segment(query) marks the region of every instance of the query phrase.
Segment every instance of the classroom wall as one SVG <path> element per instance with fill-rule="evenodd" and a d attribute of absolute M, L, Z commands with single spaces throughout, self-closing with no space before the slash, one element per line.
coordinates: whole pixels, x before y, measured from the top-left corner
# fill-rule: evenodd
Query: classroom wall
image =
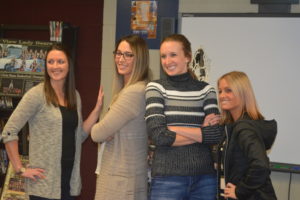
<path fill-rule="evenodd" d="M 101 71 L 101 82 L 104 86 L 105 96 L 105 106 L 107 109 L 107 105 L 110 100 L 110 95 L 112 75 L 114 65 L 112 56 L 112 52 L 114 48 L 115 40 L 116 18 L 116 4 L 117 0 L 104 0 L 103 34 L 103 41 Z M 254 13 L 258 12 L 258 4 L 250 4 L 250 0 L 179 0 L 179 12 L 214 13 Z M 300 190 L 296 188 L 300 188 L 300 174 L 291 174 L 279 172 L 272 172 L 271 176 L 275 190 L 279 200 L 298 200 L 300 197 Z M 153 72 L 154 78 L 159 78 L 160 71 L 159 56 L 159 50 L 150 50 L 150 67 Z M 300 13 L 300 4 L 295 5 L 291 5 L 291 13 Z M 289 183 L 291 180 L 291 185 L 289 189 Z"/>

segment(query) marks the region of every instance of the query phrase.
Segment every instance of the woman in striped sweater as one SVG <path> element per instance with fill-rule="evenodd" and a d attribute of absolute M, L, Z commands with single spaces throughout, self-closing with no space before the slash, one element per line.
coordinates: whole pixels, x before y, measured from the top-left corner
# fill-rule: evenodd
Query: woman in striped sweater
<path fill-rule="evenodd" d="M 160 51 L 161 63 L 167 77 L 166 78 L 151 82 L 147 85 L 146 92 L 146 113 L 145 117 L 149 136 L 152 143 L 155 147 L 152 168 L 152 175 L 150 197 L 151 200 L 160 200 L 164 199 L 173 200 L 191 199 L 212 200 L 216 197 L 217 180 L 210 149 L 210 145 L 218 143 L 221 139 L 222 133 L 221 127 L 217 125 L 219 121 L 219 112 L 217 102 L 215 89 L 205 82 L 199 81 L 189 69 L 188 66 L 191 60 L 191 47 L 190 43 L 185 36 L 179 34 L 175 34 L 165 38 L 161 44 Z"/>

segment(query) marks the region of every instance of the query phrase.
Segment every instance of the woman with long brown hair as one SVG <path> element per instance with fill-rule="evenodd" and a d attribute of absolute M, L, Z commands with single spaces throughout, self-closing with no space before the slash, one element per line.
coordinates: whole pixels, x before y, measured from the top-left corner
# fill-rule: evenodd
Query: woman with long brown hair
<path fill-rule="evenodd" d="M 80 166 L 81 150 L 81 144 L 87 138 L 93 124 L 98 120 L 101 109 L 103 92 L 100 88 L 98 98 L 95 108 L 83 123 L 81 111 L 81 100 L 79 94 L 75 89 L 74 70 L 73 62 L 66 48 L 56 43 L 49 49 L 45 60 L 46 68 L 44 81 L 26 92 L 6 124 L 2 133 L 2 137 L 11 163 L 16 172 L 26 179 L 26 187 L 30 200 L 51 200 L 55 199 L 68 200 L 73 200 L 80 194 L 81 188 Z M 29 144 L 29 166 L 23 166 L 21 162 L 18 150 L 18 134 L 23 127 L 28 122 L 29 126 L 30 137 Z"/>

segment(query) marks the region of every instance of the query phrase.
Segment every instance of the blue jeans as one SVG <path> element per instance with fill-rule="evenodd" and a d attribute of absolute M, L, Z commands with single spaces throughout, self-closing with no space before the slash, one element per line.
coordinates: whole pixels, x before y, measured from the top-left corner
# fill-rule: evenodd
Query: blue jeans
<path fill-rule="evenodd" d="M 186 176 L 165 176 L 153 177 L 151 182 L 150 195 L 149 200 L 215 200 L 217 195 L 217 178 L 215 174 L 210 174 L 208 175 Z"/>

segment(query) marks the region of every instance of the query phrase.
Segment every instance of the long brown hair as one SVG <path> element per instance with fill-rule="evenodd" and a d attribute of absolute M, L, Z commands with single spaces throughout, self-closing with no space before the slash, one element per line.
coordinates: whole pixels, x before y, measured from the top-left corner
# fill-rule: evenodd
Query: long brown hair
<path fill-rule="evenodd" d="M 222 79 L 226 80 L 234 95 L 240 98 L 242 105 L 242 110 L 240 118 L 241 117 L 242 117 L 246 114 L 253 120 L 255 120 L 264 119 L 263 115 L 260 113 L 251 83 L 248 77 L 244 72 L 237 71 L 234 71 L 227 73 L 222 76 L 218 79 L 218 86 L 220 85 L 219 84 Z M 225 110 L 222 110 L 222 115 L 223 123 L 230 123 L 234 121 L 229 111 Z"/>
<path fill-rule="evenodd" d="M 117 42 L 115 48 L 116 52 L 121 42 L 125 41 L 129 44 L 131 49 L 132 49 L 134 56 L 134 60 L 133 69 L 130 77 L 125 86 L 124 83 L 124 77 L 118 73 L 117 67 L 115 64 L 115 74 L 113 86 L 113 98 L 112 102 L 114 102 L 117 98 L 119 92 L 124 88 L 128 86 L 136 83 L 140 81 L 145 81 L 146 84 L 150 79 L 151 75 L 149 67 L 149 52 L 148 47 L 144 39 L 141 37 L 137 35 L 129 35 L 122 38 Z"/>
<path fill-rule="evenodd" d="M 172 34 L 166 37 L 162 40 L 161 45 L 165 42 L 173 41 L 174 42 L 179 42 L 182 46 L 183 51 L 185 56 L 188 58 L 189 58 L 189 62 L 187 64 L 187 69 L 189 73 L 190 73 L 193 78 L 194 79 L 198 79 L 194 72 L 192 71 L 190 67 L 188 67 L 190 62 L 192 61 L 192 53 L 191 44 L 190 42 L 184 35 L 180 34 Z"/>
<path fill-rule="evenodd" d="M 69 69 L 64 85 L 65 102 L 68 109 L 76 109 L 76 95 L 75 82 L 74 69 L 74 65 L 68 50 L 66 47 L 60 44 L 54 44 L 48 50 L 46 55 L 45 60 L 46 69 L 44 75 L 44 90 L 46 101 L 48 104 L 52 104 L 55 106 L 59 106 L 59 104 L 57 96 L 51 84 L 51 79 L 48 73 L 47 65 L 47 61 L 48 55 L 51 51 L 56 50 L 63 52 L 66 55 L 69 68 Z"/>

